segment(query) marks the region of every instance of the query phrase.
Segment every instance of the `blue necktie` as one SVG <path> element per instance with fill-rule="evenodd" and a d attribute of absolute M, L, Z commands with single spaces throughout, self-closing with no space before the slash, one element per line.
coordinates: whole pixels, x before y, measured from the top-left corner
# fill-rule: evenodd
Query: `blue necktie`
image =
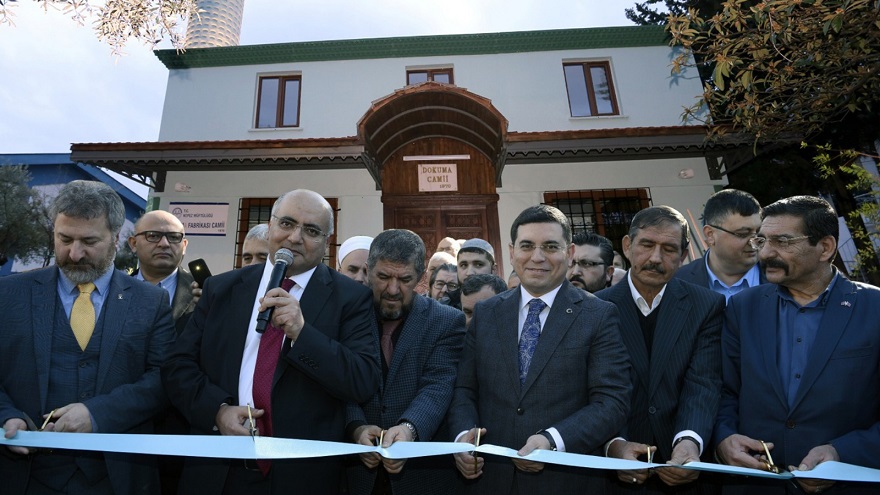
<path fill-rule="evenodd" d="M 522 331 L 519 344 L 519 360 L 520 380 L 522 386 L 525 382 L 528 371 L 541 331 L 541 325 L 539 315 L 546 305 L 542 300 L 537 298 L 530 301 L 528 313 Z"/>

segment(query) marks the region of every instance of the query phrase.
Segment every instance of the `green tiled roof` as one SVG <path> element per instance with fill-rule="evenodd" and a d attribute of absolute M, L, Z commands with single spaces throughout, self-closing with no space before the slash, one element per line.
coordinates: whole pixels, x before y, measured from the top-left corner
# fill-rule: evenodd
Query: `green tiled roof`
<path fill-rule="evenodd" d="M 454 35 L 446 35 L 305 42 L 193 49 L 180 53 L 175 50 L 157 50 L 156 55 L 168 69 L 177 69 L 302 62 L 386 58 L 471 55 L 544 51 L 649 46 L 660 46 L 668 44 L 668 36 L 663 26 L 627 26 L 613 27 Z"/>

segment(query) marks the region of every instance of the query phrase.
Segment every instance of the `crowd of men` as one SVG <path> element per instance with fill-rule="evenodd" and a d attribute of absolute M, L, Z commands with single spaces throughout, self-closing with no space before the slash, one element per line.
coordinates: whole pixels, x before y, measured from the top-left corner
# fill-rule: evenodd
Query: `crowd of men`
<path fill-rule="evenodd" d="M 543 204 L 524 209 L 510 227 L 511 280 L 502 280 L 493 245 L 482 239 L 443 239 L 430 257 L 420 236 L 400 228 L 347 239 L 339 246 L 336 271 L 322 263 L 333 231 L 333 209 L 316 191 L 292 190 L 275 201 L 269 223 L 252 228 L 242 244 L 242 268 L 209 277 L 201 287 L 181 264 L 189 244 L 182 223 L 167 211 L 144 213 L 127 243 L 140 262 L 133 277 L 112 267 L 125 214 L 117 193 L 99 182 L 75 181 L 62 188 L 52 205 L 56 266 L 0 279 L 0 315 L 5 345 L 0 350 L 0 421 L 9 440 L 20 431 L 259 436 L 390 446 L 396 442 L 483 442 L 517 450 L 518 458 L 466 453 L 393 460 L 376 454 L 265 460 L 161 456 L 9 446 L 0 453 L 3 494 L 182 493 L 230 494 L 585 493 L 715 494 L 878 493 L 876 484 L 840 482 L 806 476 L 793 480 L 712 474 L 678 467 L 699 460 L 768 471 L 808 471 L 829 460 L 880 469 L 880 328 L 878 288 L 845 278 L 834 265 L 838 243 L 838 217 L 827 200 L 806 195 L 783 199 L 763 208 L 749 193 L 724 189 L 708 199 L 702 216 L 706 255 L 687 263 L 692 236 L 687 220 L 673 208 L 655 205 L 637 213 L 621 242 L 622 262 L 611 241 L 594 233 L 575 232 L 561 210 Z M 529 455 L 539 449 L 654 462 L 668 467 L 611 472 L 535 462 Z M 292 252 L 279 286 L 266 291 L 282 249 Z"/>

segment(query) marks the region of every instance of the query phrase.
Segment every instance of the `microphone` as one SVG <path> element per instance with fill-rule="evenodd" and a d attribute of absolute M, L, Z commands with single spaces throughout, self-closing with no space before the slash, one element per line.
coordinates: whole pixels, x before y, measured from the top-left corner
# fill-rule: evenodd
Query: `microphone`
<path fill-rule="evenodd" d="M 278 287 L 280 287 L 288 266 L 294 261 L 294 254 L 289 250 L 285 248 L 281 248 L 274 254 L 275 264 L 266 288 L 266 292 Z M 271 319 L 274 307 L 270 307 L 259 313 L 257 318 L 256 331 L 261 334 L 265 331 L 267 326 Z"/>

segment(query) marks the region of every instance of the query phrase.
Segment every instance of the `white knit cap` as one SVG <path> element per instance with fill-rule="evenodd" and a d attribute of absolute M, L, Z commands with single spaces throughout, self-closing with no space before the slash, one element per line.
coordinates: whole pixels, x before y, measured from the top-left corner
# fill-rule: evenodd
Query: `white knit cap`
<path fill-rule="evenodd" d="M 356 250 L 369 250 L 371 244 L 374 238 L 367 236 L 353 236 L 343 242 L 338 251 L 337 262 L 338 269 L 342 268 L 342 263 L 347 255 Z"/>

